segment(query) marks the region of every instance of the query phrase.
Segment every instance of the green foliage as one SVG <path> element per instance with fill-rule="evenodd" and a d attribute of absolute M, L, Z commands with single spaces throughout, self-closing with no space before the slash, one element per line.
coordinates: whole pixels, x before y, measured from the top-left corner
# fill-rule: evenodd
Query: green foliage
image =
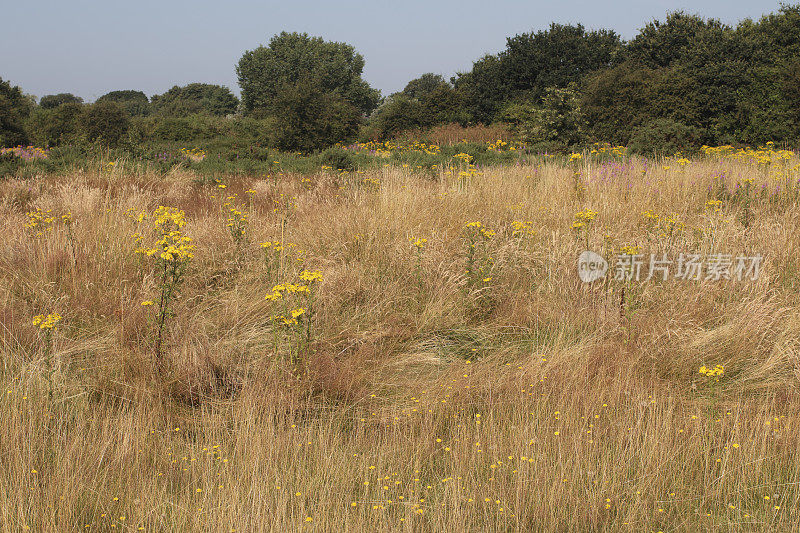
<path fill-rule="evenodd" d="M 261 46 L 244 54 L 240 60 L 236 69 L 242 93 L 242 102 L 246 113 L 267 113 L 282 91 L 302 83 L 308 85 L 312 79 L 316 91 L 325 95 L 336 96 L 362 113 L 369 113 L 377 106 L 380 92 L 371 88 L 361 77 L 365 61 L 350 44 L 335 42 L 328 42 L 318 37 L 311 37 L 306 34 L 282 32 L 271 39 L 268 47 Z"/>
<path fill-rule="evenodd" d="M 462 94 L 456 90 L 439 75 L 429 73 L 409 82 L 404 90 L 391 96 L 372 114 L 366 136 L 372 138 L 385 139 L 404 131 L 428 128 L 435 125 L 455 122 L 465 125 L 471 120 L 471 115 L 464 107 L 465 101 Z"/>
<path fill-rule="evenodd" d="M 587 121 L 589 130 L 594 139 L 623 145 L 629 142 L 632 129 L 654 118 L 653 108 L 659 105 L 654 100 L 654 86 L 660 72 L 631 62 L 626 62 L 617 66 L 595 72 L 586 78 L 582 86 L 581 106 Z"/>
<path fill-rule="evenodd" d="M 152 99 L 152 107 L 155 112 L 165 116 L 184 117 L 194 114 L 202 113 L 215 116 L 224 116 L 236 113 L 240 102 L 227 87 L 218 85 L 199 83 L 193 83 L 183 87 L 175 86 L 162 95 L 155 95 Z"/>
<path fill-rule="evenodd" d="M 678 153 L 687 154 L 699 148 L 702 138 L 702 132 L 698 129 L 670 119 L 661 118 L 645 124 L 634 129 L 628 148 L 630 152 L 650 156 L 670 156 Z"/>
<path fill-rule="evenodd" d="M 77 140 L 80 129 L 80 121 L 84 106 L 78 102 L 61 103 L 58 107 L 46 108 L 40 107 L 32 111 L 25 124 L 32 143 L 40 147 L 50 147 Z"/>
<path fill-rule="evenodd" d="M 574 85 L 566 88 L 547 88 L 540 104 L 534 105 L 528 102 L 513 103 L 506 107 L 501 116 L 502 120 L 510 125 L 519 138 L 526 143 L 533 144 L 545 143 L 556 144 L 566 147 L 580 144 L 586 140 L 586 122 L 580 107 L 579 96 Z"/>
<path fill-rule="evenodd" d="M 129 125 L 129 118 L 124 109 L 114 102 L 104 101 L 89 105 L 82 114 L 79 121 L 81 133 L 85 136 L 88 141 L 110 146 L 116 146 L 127 132 Z"/>
<path fill-rule="evenodd" d="M 60 93 L 53 95 L 46 95 L 41 98 L 39 102 L 39 106 L 44 109 L 52 109 L 64 104 L 83 104 L 83 99 L 70 93 Z"/>
<path fill-rule="evenodd" d="M 430 94 L 439 87 L 449 85 L 440 74 L 426 73 L 418 78 L 409 81 L 401 93 L 405 97 L 413 99 L 422 99 Z"/>
<path fill-rule="evenodd" d="M 34 107 L 32 99 L 25 95 L 18 86 L 11 87 L 10 83 L 0 78 L 0 147 L 11 147 L 28 143 L 28 135 L 24 128 L 24 122 Z"/>
<path fill-rule="evenodd" d="M 320 153 L 319 158 L 320 165 L 327 166 L 335 170 L 343 170 L 351 172 L 357 170 L 357 159 L 354 154 L 340 147 L 331 147 Z"/>
<path fill-rule="evenodd" d="M 700 66 L 719 61 L 735 51 L 732 45 L 733 32 L 731 28 L 714 19 L 706 20 L 696 15 L 688 15 L 681 11 L 669 13 L 664 22 L 656 20 L 648 23 L 632 41 L 626 46 L 625 53 L 626 58 L 651 68 L 668 67 L 676 63 Z"/>
<path fill-rule="evenodd" d="M 149 114 L 150 103 L 147 96 L 143 92 L 134 90 L 116 90 L 108 93 L 97 99 L 97 103 L 106 102 L 113 102 L 117 104 L 131 117 L 144 116 Z"/>
<path fill-rule="evenodd" d="M 587 74 L 614 64 L 622 52 L 623 46 L 619 37 L 615 32 L 607 30 L 588 31 L 581 25 L 564 25 L 553 23 L 548 30 L 517 35 L 508 39 L 506 49 L 496 56 L 486 56 L 474 64 L 471 73 L 460 74 L 455 81 L 455 86 L 467 95 L 471 112 L 478 121 L 489 123 L 494 120 L 505 102 L 522 99 L 534 102 L 541 98 L 549 87 L 563 88 Z"/>
<path fill-rule="evenodd" d="M 386 139 L 401 131 L 432 126 L 434 122 L 432 117 L 423 103 L 400 93 L 388 98 L 375 112 L 370 119 L 371 132 L 377 139 Z"/>
<path fill-rule="evenodd" d="M 282 150 L 291 151 L 298 151 L 306 153 L 331 146 L 339 142 L 344 142 L 354 138 L 361 123 L 361 115 L 355 107 L 342 97 L 334 93 L 323 92 L 315 82 L 303 79 L 296 83 L 288 83 L 281 87 L 267 110 L 266 116 L 273 129 L 269 140 L 270 145 Z"/>

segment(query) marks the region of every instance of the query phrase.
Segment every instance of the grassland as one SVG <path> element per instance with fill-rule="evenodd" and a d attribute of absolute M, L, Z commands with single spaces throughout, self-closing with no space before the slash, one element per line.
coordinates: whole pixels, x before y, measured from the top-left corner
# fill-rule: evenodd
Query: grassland
<path fill-rule="evenodd" d="M 541 159 L 471 170 L 461 159 L 434 172 L 395 165 L 346 174 L 330 169 L 265 178 L 237 175 L 214 182 L 177 167 L 165 175 L 117 164 L 0 181 L 0 212 L 6 227 L 0 246 L 0 416 L 0 531 L 792 531 L 800 525 L 800 450 L 798 382 L 800 378 L 800 218 L 797 156 L 769 151 L 737 157 L 723 150 L 688 161 L 586 155 L 572 161 Z M 763 270 L 757 280 L 598 281 L 587 285 L 578 280 L 576 260 L 587 244 L 609 259 L 628 245 L 645 253 L 764 255 Z M 185 211 L 183 232 L 194 244 L 158 357 L 154 348 L 157 306 L 162 277 L 152 257 L 135 252 L 156 236 L 152 215 L 160 205 Z M 321 273 L 303 323 L 280 325 L 292 305 L 265 299 L 277 284 L 298 283 L 302 271 Z M 55 313 L 62 317 L 53 330 L 32 324 L 33 317 Z M 719 380 L 697 373 L 702 366 L 725 366 Z M 586 208 L 598 214 L 584 225 L 573 225 Z M 43 218 L 26 228 L 37 209 Z M 231 220 L 245 228 L 236 238 Z"/>

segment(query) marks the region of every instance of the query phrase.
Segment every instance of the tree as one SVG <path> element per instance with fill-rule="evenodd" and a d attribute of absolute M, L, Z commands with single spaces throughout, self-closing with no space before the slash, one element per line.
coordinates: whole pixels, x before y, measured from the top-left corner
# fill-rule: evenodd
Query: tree
<path fill-rule="evenodd" d="M 229 88 L 219 85 L 200 83 L 192 83 L 183 87 L 175 86 L 162 95 L 155 95 L 152 99 L 152 106 L 156 113 L 166 116 L 181 117 L 200 113 L 217 116 L 224 116 L 236 113 L 239 105 L 239 101 Z"/>
<path fill-rule="evenodd" d="M 733 44 L 735 36 L 732 28 L 715 19 L 706 20 L 696 15 L 689 15 L 681 11 L 669 13 L 664 22 L 655 20 L 647 24 L 634 39 L 629 42 L 625 50 L 625 58 L 639 63 L 651 68 L 669 67 L 677 63 L 698 67 L 709 63 L 735 58 L 736 50 Z"/>
<path fill-rule="evenodd" d="M 82 104 L 75 102 L 67 102 L 50 109 L 40 107 L 33 110 L 26 122 L 26 127 L 32 142 L 39 146 L 48 147 L 57 145 L 74 139 L 79 132 L 81 116 L 84 108 Z"/>
<path fill-rule="evenodd" d="M 586 118 L 589 131 L 595 139 L 616 144 L 627 144 L 630 138 L 631 129 L 660 116 L 661 103 L 654 98 L 654 89 L 655 79 L 660 75 L 658 71 L 632 62 L 626 62 L 617 66 L 595 72 L 585 78 L 582 87 L 581 106 Z"/>
<path fill-rule="evenodd" d="M 83 103 L 83 99 L 70 93 L 60 93 L 53 95 L 46 95 L 41 98 L 39 102 L 39 106 L 44 109 L 52 109 L 64 104 L 70 103 L 81 104 Z"/>
<path fill-rule="evenodd" d="M 433 118 L 428 109 L 420 101 L 406 96 L 401 92 L 388 98 L 373 114 L 370 118 L 370 125 L 374 130 L 374 135 L 381 139 L 386 139 L 402 131 L 428 127 L 434 124 Z"/>
<path fill-rule="evenodd" d="M 149 100 L 143 91 L 129 90 L 116 90 L 108 93 L 97 99 L 97 103 L 108 102 L 112 102 L 117 104 L 130 116 L 146 116 L 149 112 Z"/>
<path fill-rule="evenodd" d="M 268 120 L 273 124 L 271 144 L 282 150 L 308 152 L 331 146 L 338 142 L 352 139 L 358 131 L 361 120 L 360 112 L 349 102 L 337 94 L 322 91 L 314 80 L 301 79 L 296 82 L 286 82 L 284 86 L 279 87 L 268 109 Z"/>
<path fill-rule="evenodd" d="M 416 99 L 422 99 L 429 95 L 438 88 L 449 85 L 440 74 L 426 73 L 417 78 L 409 81 L 401 93 L 404 97 Z"/>
<path fill-rule="evenodd" d="M 365 59 L 349 44 L 336 42 L 328 42 L 318 37 L 311 37 L 306 34 L 282 32 L 271 39 L 267 47 L 261 46 L 244 54 L 238 64 L 236 70 L 242 94 L 242 102 L 246 113 L 263 113 L 284 88 L 298 85 L 302 78 L 305 85 L 313 81 L 316 90 L 323 94 L 339 97 L 362 113 L 368 114 L 376 107 L 380 97 L 379 92 L 368 85 L 361 77 Z"/>
<path fill-rule="evenodd" d="M 486 56 L 475 63 L 471 72 L 458 75 L 454 85 L 467 96 L 472 113 L 478 121 L 487 122 L 493 121 L 504 102 L 522 99 L 536 103 L 549 87 L 563 88 L 590 73 L 617 64 L 623 48 L 620 38 L 615 32 L 608 30 L 587 31 L 582 25 L 563 25 L 554 23 L 546 30 L 516 35 L 507 40 L 506 49 L 495 56 Z"/>
<path fill-rule="evenodd" d="M 115 146 L 127 132 L 129 125 L 129 117 L 120 105 L 112 101 L 104 101 L 94 103 L 86 108 L 80 118 L 80 130 L 91 143 L 96 141 L 109 146 Z"/>
<path fill-rule="evenodd" d="M 23 124 L 35 105 L 31 98 L 24 94 L 18 86 L 14 86 L 0 78 L 0 147 L 9 147 L 28 143 L 28 137 Z"/>

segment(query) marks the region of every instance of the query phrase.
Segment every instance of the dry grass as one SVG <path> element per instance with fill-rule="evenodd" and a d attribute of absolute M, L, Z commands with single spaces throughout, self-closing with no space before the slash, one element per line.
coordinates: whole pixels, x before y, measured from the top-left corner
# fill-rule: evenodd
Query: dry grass
<path fill-rule="evenodd" d="M 464 142 L 477 143 L 493 143 L 499 139 L 510 140 L 513 136 L 509 128 L 502 124 L 498 123 L 490 125 L 478 125 L 463 127 L 457 124 L 446 124 L 420 130 L 411 130 L 402 132 L 395 137 L 399 140 L 414 141 L 423 141 L 429 144 L 435 144 L 441 146 L 456 144 Z"/>
<path fill-rule="evenodd" d="M 175 173 L 164 179 L 116 171 L 0 182 L 0 210 L 7 227 L 0 245 L 0 329 L 1 334 L 0 531 L 8 531 L 412 531 L 618 531 L 795 531 L 800 523 L 798 400 L 800 346 L 798 205 L 781 194 L 752 201 L 750 226 L 740 223 L 743 205 L 727 200 L 718 214 L 705 208 L 711 176 L 756 177 L 756 188 L 772 179 L 746 163 L 707 160 L 668 170 L 642 161 L 591 167 L 585 192 L 574 191 L 571 169 L 556 164 L 486 169 L 463 188 L 391 168 L 378 175 L 380 192 L 356 185 L 355 176 L 315 175 L 308 191 L 296 176 L 275 184 L 232 178 L 225 193 L 255 189 L 248 244 L 238 252 L 227 233 L 217 187 L 194 184 L 192 176 Z M 765 268 L 758 282 L 666 281 L 628 285 L 624 312 L 620 312 L 620 283 L 585 285 L 577 279 L 575 263 L 581 248 L 570 229 L 574 214 L 585 207 L 600 212 L 590 233 L 594 250 L 636 243 L 652 250 L 764 254 Z M 185 209 L 197 250 L 167 338 L 166 365 L 157 372 L 149 344 L 153 331 L 141 301 L 153 297 L 158 282 L 134 251 L 128 208 L 152 210 L 163 204 Z M 279 276 L 268 273 L 257 243 L 281 237 L 306 251 L 305 267 L 322 271 L 315 317 L 316 339 L 306 355 L 307 372 L 291 368 L 284 343 L 276 352 L 267 292 L 276 281 L 291 281 L 302 266 L 289 260 Z M 488 244 L 495 263 L 487 289 L 465 290 L 464 224 L 475 220 L 498 233 Z M 62 225 L 38 239 L 24 228 L 27 211 L 38 208 L 74 214 L 75 258 Z M 64 317 L 55 336 L 52 402 L 41 339 L 30 318 L 55 310 Z M 676 213 L 687 229 L 669 241 L 647 233 L 641 212 Z M 297 197 L 297 205 L 283 230 L 272 205 L 280 193 Z M 702 365 L 726 365 L 718 386 L 706 383 L 696 371 Z M 512 220 L 532 221 L 536 234 L 519 242 L 510 235 Z M 419 261 L 409 239 L 429 239 Z"/>

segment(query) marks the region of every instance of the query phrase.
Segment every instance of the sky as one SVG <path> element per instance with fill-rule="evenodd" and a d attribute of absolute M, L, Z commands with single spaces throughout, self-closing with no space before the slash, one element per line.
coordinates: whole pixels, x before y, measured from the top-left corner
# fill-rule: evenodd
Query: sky
<path fill-rule="evenodd" d="M 744 18 L 756 19 L 779 8 L 779 1 L 743 0 L 618 0 L 614 1 L 580 0 L 443 0 L 361 1 L 285 0 L 281 1 L 231 0 L 226 1 L 132 0 L 0 0 L 0 77 L 37 96 L 68 91 L 90 101 L 112 90 L 137 89 L 150 96 L 163 93 L 173 86 L 196 82 L 222 84 L 239 94 L 235 66 L 242 54 L 264 43 L 281 31 L 296 31 L 351 44 L 365 57 L 364 78 L 385 95 L 402 89 L 408 81 L 428 71 L 447 76 L 470 69 L 472 62 L 488 53 L 496 53 L 505 48 L 506 37 L 547 28 L 551 22 L 580 23 L 590 29 L 611 28 L 627 40 L 652 19 L 663 20 L 667 12 L 680 10 L 733 24 Z"/>

